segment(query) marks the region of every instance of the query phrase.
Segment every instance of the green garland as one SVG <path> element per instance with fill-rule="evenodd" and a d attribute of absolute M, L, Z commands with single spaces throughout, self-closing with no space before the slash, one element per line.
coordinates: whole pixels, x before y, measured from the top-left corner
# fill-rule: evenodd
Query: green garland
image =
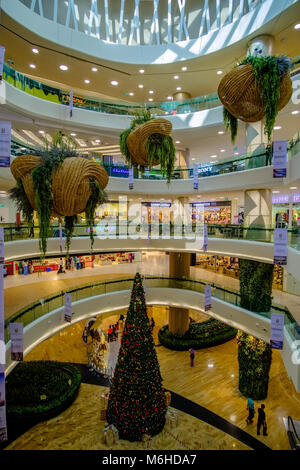
<path fill-rule="evenodd" d="M 234 143 L 237 135 L 238 123 L 238 119 L 231 114 L 224 106 L 223 109 L 223 122 L 226 129 L 226 130 L 230 129 L 231 135 L 231 142 Z"/>
<path fill-rule="evenodd" d="M 76 224 L 78 219 L 77 215 L 72 215 L 74 216 L 65 216 L 64 219 L 65 232 L 66 236 L 66 254 L 67 260 L 69 257 L 69 253 L 71 242 L 72 237 L 74 232 L 75 224 Z"/>
<path fill-rule="evenodd" d="M 153 134 L 147 139 L 146 148 L 149 155 L 149 168 L 152 169 L 152 166 L 155 159 L 159 160 L 162 176 L 167 178 L 169 184 L 174 170 L 175 160 L 175 153 L 176 151 L 173 140 L 171 136 L 165 136 L 161 134 Z M 132 131 L 138 126 L 150 120 L 154 119 L 151 115 L 149 110 L 144 110 L 139 114 L 135 115 L 130 127 L 122 132 L 120 133 L 119 142 L 121 153 L 124 155 L 126 163 L 130 166 L 138 166 L 141 171 L 143 171 L 144 167 L 137 165 L 129 151 L 127 144 L 127 138 Z"/>
<path fill-rule="evenodd" d="M 269 373 L 272 360 L 272 351 L 271 346 L 262 340 L 256 338 L 241 331 L 239 331 L 237 336 L 238 350 L 239 374 L 239 390 L 244 396 L 256 400 L 262 400 L 266 398 L 268 393 Z"/>
<path fill-rule="evenodd" d="M 25 191 L 21 180 L 19 179 L 16 183 L 16 187 L 13 188 L 9 190 L 9 193 L 10 197 L 15 203 L 17 207 L 18 212 L 22 212 L 24 218 L 30 228 L 32 227 L 33 219 L 33 210 L 30 204 Z"/>
<path fill-rule="evenodd" d="M 102 190 L 98 182 L 90 178 L 90 187 L 91 195 L 87 203 L 85 211 L 85 216 L 87 224 L 89 228 L 89 232 L 91 243 L 91 251 L 94 243 L 94 233 L 93 228 L 95 224 L 95 220 L 94 219 L 95 215 L 95 211 L 98 205 L 100 205 L 104 203 L 107 197 L 105 191 Z"/>

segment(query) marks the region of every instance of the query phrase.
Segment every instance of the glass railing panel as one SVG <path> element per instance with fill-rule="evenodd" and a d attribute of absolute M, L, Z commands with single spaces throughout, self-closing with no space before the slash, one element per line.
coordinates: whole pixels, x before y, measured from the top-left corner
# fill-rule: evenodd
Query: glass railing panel
<path fill-rule="evenodd" d="M 54 298 L 48 300 L 47 303 L 48 312 L 49 312 L 62 307 L 64 306 L 64 295 L 61 295 Z"/>

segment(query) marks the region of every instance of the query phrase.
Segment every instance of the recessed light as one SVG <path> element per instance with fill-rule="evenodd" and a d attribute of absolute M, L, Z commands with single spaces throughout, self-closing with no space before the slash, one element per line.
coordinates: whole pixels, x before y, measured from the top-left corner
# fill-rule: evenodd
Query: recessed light
<path fill-rule="evenodd" d="M 299 114 L 299 110 L 295 110 L 290 113 L 294 115 Z"/>
<path fill-rule="evenodd" d="M 32 48 L 32 52 L 36 54 L 40 53 L 38 52 L 40 51 L 36 48 Z"/>
<path fill-rule="evenodd" d="M 174 79 L 179 79 L 179 77 L 180 76 L 176 75 L 175 74 Z"/>
<path fill-rule="evenodd" d="M 129 93 L 130 96 L 134 96 L 134 93 L 132 92 Z"/>
<path fill-rule="evenodd" d="M 112 80 L 111 83 L 111 85 L 116 86 L 118 85 L 118 82 L 114 80 Z"/>
<path fill-rule="evenodd" d="M 172 99 L 172 96 L 168 96 L 167 99 L 170 100 Z"/>
<path fill-rule="evenodd" d="M 194 159 L 196 158 L 192 158 L 192 161 L 196 160 Z"/>
<path fill-rule="evenodd" d="M 274 126 L 273 130 L 274 128 L 274 130 L 278 130 L 282 128 L 282 126 Z"/>
<path fill-rule="evenodd" d="M 300 23 L 297 23 L 294 27 L 294 29 L 300 29 Z"/>
<path fill-rule="evenodd" d="M 186 71 L 187 69 L 186 65 L 185 67 L 184 65 L 181 69 L 182 71 Z"/>
<path fill-rule="evenodd" d="M 38 131 L 40 134 L 44 134 L 46 132 L 44 130 L 40 130 Z"/>
<path fill-rule="evenodd" d="M 30 67 L 34 69 L 36 68 L 36 65 L 32 64 L 29 64 Z"/>
<path fill-rule="evenodd" d="M 177 141 L 174 143 L 178 144 L 182 142 L 181 141 Z"/>
<path fill-rule="evenodd" d="M 222 70 L 218 70 L 217 73 L 219 75 L 223 73 L 223 71 Z"/>
<path fill-rule="evenodd" d="M 87 84 L 91 83 L 90 82 L 90 80 L 86 79 L 83 81 Z"/>
<path fill-rule="evenodd" d="M 91 67 L 93 68 L 91 69 L 93 72 L 97 72 L 99 70 L 95 67 Z"/>
<path fill-rule="evenodd" d="M 71 136 L 76 136 L 78 134 L 74 133 L 70 133 Z"/>
<path fill-rule="evenodd" d="M 144 69 L 140 69 L 139 71 L 142 75 L 144 73 Z"/>
<path fill-rule="evenodd" d="M 217 158 L 217 155 L 211 155 L 211 158 Z"/>
<path fill-rule="evenodd" d="M 295 190 L 298 188 L 296 187 L 291 187 L 288 189 Z"/>
<path fill-rule="evenodd" d="M 273 194 L 277 194 L 281 192 L 277 190 L 273 190 L 272 192 Z"/>
<path fill-rule="evenodd" d="M 149 90 L 149 94 L 153 94 L 155 92 L 153 90 Z"/>
<path fill-rule="evenodd" d="M 101 141 L 98 139 L 95 140 L 96 143 L 100 143 Z"/>
<path fill-rule="evenodd" d="M 212 364 L 208 364 L 208 365 L 209 368 L 213 368 L 215 366 Z"/>
<path fill-rule="evenodd" d="M 223 132 L 225 131 L 218 131 L 218 135 L 219 133 L 220 135 L 225 133 Z"/>
<path fill-rule="evenodd" d="M 153 98 L 149 98 L 148 101 L 153 101 Z"/>
<path fill-rule="evenodd" d="M 139 88 L 143 88 L 144 86 L 141 84 L 138 85 Z"/>
<path fill-rule="evenodd" d="M 68 66 L 64 65 L 60 65 L 59 68 L 64 71 L 68 70 Z"/>
<path fill-rule="evenodd" d="M 220 152 L 225 152 L 225 149 L 221 149 Z"/>
<path fill-rule="evenodd" d="M 176 90 L 179 91 L 182 89 L 181 87 L 177 87 Z"/>
<path fill-rule="evenodd" d="M 214 160 L 212 161 L 210 162 L 212 163 L 218 163 L 218 160 Z"/>

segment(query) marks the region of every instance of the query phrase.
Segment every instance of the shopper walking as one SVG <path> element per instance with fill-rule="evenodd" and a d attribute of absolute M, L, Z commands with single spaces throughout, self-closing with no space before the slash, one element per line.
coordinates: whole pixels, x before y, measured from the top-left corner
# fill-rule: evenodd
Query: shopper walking
<path fill-rule="evenodd" d="M 255 412 L 254 403 L 252 399 L 250 398 L 248 398 L 247 407 L 249 413 L 247 418 L 246 421 L 247 424 L 252 424 Z"/>
<path fill-rule="evenodd" d="M 151 332 L 152 331 L 153 331 L 155 324 L 155 322 L 152 316 L 150 323 Z"/>
<path fill-rule="evenodd" d="M 195 352 L 192 348 L 189 350 L 190 354 L 190 364 L 192 368 L 194 365 Z"/>
<path fill-rule="evenodd" d="M 265 405 L 263 404 L 262 403 L 261 408 L 258 408 L 258 414 L 257 431 L 257 435 L 260 435 L 260 429 L 262 425 L 263 427 L 263 435 L 266 436 L 267 436 L 267 427 L 265 411 Z"/>

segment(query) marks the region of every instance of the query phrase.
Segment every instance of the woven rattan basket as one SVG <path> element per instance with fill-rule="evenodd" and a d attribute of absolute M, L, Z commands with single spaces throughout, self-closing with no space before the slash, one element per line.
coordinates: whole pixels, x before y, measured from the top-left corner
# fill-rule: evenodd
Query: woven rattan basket
<path fill-rule="evenodd" d="M 218 90 L 218 94 L 221 101 L 225 108 L 235 117 L 245 122 L 256 122 L 261 120 L 265 114 L 263 101 L 260 96 L 261 91 L 259 87 L 255 86 L 255 80 L 252 65 L 240 65 L 224 76 L 219 85 Z M 291 97 L 292 93 L 292 84 L 289 73 L 286 73 L 282 78 L 280 88 L 280 97 L 278 101 L 278 112 L 287 104 Z"/>
<path fill-rule="evenodd" d="M 126 141 L 128 149 L 134 160 L 136 164 L 145 167 L 149 165 L 149 155 L 146 149 L 146 144 L 149 137 L 153 134 L 162 134 L 166 136 L 170 135 L 172 131 L 172 125 L 170 121 L 160 118 L 156 119 L 153 119 L 142 124 L 132 131 L 127 138 Z M 159 161 L 160 160 L 156 159 L 152 162 L 152 166 L 159 165 Z"/>
<path fill-rule="evenodd" d="M 63 164 L 58 169 L 54 171 L 52 178 L 53 204 L 53 215 L 66 216 L 71 216 L 83 212 L 86 207 L 87 202 L 91 194 L 89 182 L 89 178 L 95 179 L 103 190 L 106 187 L 109 179 L 107 171 L 96 163 L 87 159 L 79 157 L 69 157 L 64 159 Z M 15 158 L 11 164 L 11 170 L 13 175 L 16 180 L 21 179 L 28 199 L 33 209 L 36 210 L 35 196 L 33 183 L 31 174 L 32 170 L 41 163 L 41 158 L 36 156 L 26 155 Z"/>

